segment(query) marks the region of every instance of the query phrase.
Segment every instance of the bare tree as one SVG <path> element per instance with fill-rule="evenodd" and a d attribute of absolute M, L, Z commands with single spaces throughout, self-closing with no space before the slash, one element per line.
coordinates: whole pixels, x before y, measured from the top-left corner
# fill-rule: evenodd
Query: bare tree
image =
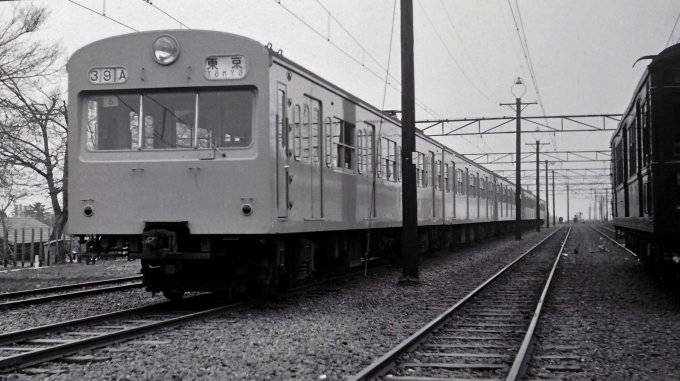
<path fill-rule="evenodd" d="M 55 217 L 54 232 L 62 232 L 68 219 L 67 130 L 67 112 L 58 83 L 64 73 L 64 66 L 62 61 L 63 51 L 59 44 L 46 44 L 36 39 L 34 34 L 41 26 L 49 15 L 46 9 L 33 4 L 23 5 L 13 7 L 11 20 L 0 22 L 0 163 L 22 171 L 25 175 L 26 181 L 23 185 L 46 193 L 50 200 Z"/>
<path fill-rule="evenodd" d="M 27 192 L 20 187 L 17 180 L 19 175 L 12 166 L 5 165 L 0 168 L 0 227 L 2 227 L 2 235 L 0 238 L 5 243 L 2 245 L 3 253 L 3 262 L 6 266 L 8 256 L 7 256 L 9 247 L 8 247 L 7 243 L 9 236 L 9 232 L 12 227 L 9 218 L 9 209 L 21 199 L 27 196 Z"/>

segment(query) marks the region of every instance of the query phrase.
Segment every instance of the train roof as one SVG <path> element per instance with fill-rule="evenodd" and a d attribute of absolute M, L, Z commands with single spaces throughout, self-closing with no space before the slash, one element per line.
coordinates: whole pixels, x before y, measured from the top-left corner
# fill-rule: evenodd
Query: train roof
<path fill-rule="evenodd" d="M 646 56 L 640 58 L 636 63 L 641 60 L 651 58 L 651 62 L 647 66 L 636 87 L 632 97 L 624 111 L 623 116 L 610 140 L 610 145 L 612 144 L 615 138 L 619 133 L 626 120 L 628 115 L 634 110 L 636 97 L 645 85 L 649 76 L 650 72 L 655 70 L 659 67 L 663 66 L 669 63 L 669 61 L 677 61 L 680 57 L 680 44 L 676 44 L 665 49 L 656 55 Z"/>

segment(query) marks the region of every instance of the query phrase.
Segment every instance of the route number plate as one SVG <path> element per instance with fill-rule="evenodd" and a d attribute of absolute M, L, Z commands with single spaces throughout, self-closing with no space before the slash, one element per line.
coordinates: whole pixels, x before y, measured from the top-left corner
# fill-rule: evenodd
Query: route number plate
<path fill-rule="evenodd" d="M 90 69 L 88 77 L 90 84 L 118 84 L 125 83 L 128 78 L 128 72 L 126 68 L 120 67 L 110 67 L 106 68 L 96 68 Z"/>
<path fill-rule="evenodd" d="M 247 65 L 245 56 L 239 55 L 231 55 L 227 56 L 211 56 L 206 58 L 204 75 L 207 80 L 233 80 L 245 78 L 247 71 Z"/>

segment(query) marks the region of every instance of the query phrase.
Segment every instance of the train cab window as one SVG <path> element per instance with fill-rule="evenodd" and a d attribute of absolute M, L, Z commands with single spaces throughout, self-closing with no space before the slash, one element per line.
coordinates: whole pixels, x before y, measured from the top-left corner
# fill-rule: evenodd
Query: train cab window
<path fill-rule="evenodd" d="M 449 194 L 451 189 L 450 184 L 449 166 L 448 164 L 444 164 L 444 172 L 445 180 L 444 178 L 445 184 L 445 192 Z"/>
<path fill-rule="evenodd" d="M 198 126 L 197 147 L 208 149 L 212 146 L 222 148 L 242 148 L 249 147 L 252 142 L 252 131 L 255 97 L 254 92 L 249 90 L 219 90 L 215 91 L 198 91 Z M 148 115 L 146 103 L 144 103 L 143 115 Z"/>
<path fill-rule="evenodd" d="M 89 96 L 86 101 L 87 106 L 86 143 L 87 149 L 91 151 L 137 149 L 139 148 L 139 110 L 141 94 L 129 94 L 125 95 L 115 95 L 105 96 L 101 95 Z"/>
<path fill-rule="evenodd" d="M 333 143 L 332 136 L 332 129 L 331 118 L 327 116 L 326 121 L 326 128 L 325 126 L 326 134 L 326 166 L 330 168 L 333 162 L 332 157 L 332 153 L 334 152 L 332 149 L 332 141 Z"/>
<path fill-rule="evenodd" d="M 337 162 L 336 167 L 348 170 L 354 171 L 355 167 L 354 159 L 355 143 L 355 125 L 345 121 L 337 120 L 333 123 L 334 127 L 334 147 L 335 155 L 337 158 Z"/>
<path fill-rule="evenodd" d="M 230 90 L 228 91 L 187 91 L 116 94 L 112 93 L 90 95 L 85 98 L 87 123 L 86 134 L 86 146 L 88 150 L 97 151 L 104 150 L 161 149 L 183 149 L 221 147 L 248 147 L 252 140 L 252 125 L 254 105 L 254 92 L 247 90 Z M 140 133 L 140 114 L 144 115 Z"/>
<path fill-rule="evenodd" d="M 293 111 L 293 143 L 292 145 L 294 149 L 294 158 L 299 161 L 302 155 L 301 138 L 301 132 L 302 126 L 301 128 L 300 111 L 300 106 L 296 104 Z"/>

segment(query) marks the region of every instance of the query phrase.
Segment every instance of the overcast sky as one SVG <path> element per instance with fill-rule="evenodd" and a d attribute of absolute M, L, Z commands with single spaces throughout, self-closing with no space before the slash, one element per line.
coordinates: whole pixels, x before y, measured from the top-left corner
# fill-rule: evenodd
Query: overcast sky
<path fill-rule="evenodd" d="M 680 27 L 670 36 L 680 9 L 679 0 L 541 0 L 414 0 L 416 95 L 419 104 L 427 107 L 417 109 L 417 119 L 510 116 L 514 111 L 498 103 L 515 101 L 510 89 L 516 77 L 522 77 L 528 86 L 523 101 L 537 101 L 513 18 L 521 18 L 546 115 L 623 113 L 647 63 L 632 65 L 637 58 L 662 51 L 671 36 L 671 45 L 680 40 Z M 83 5 L 140 31 L 180 28 L 179 23 L 161 12 L 158 7 L 191 29 L 219 30 L 243 35 L 282 50 L 286 56 L 377 107 L 382 107 L 385 72 L 389 60 L 392 87 L 400 88 L 399 3 L 397 9 L 390 59 L 390 38 L 395 0 L 281 0 L 282 6 L 275 0 L 152 0 L 153 6 L 142 0 L 73 0 Z M 48 42 L 61 42 L 69 55 L 82 46 L 100 39 L 134 31 L 65 0 L 36 1 L 51 9 L 51 16 L 39 37 Z M 611 132 L 542 135 L 541 140 L 551 143 L 546 150 L 585 150 L 608 149 Z M 442 141 L 459 152 L 514 152 L 514 137 L 509 134 L 483 137 L 452 137 Z M 587 216 L 589 200 L 582 194 L 571 194 L 571 214 L 581 211 Z M 388 86 L 384 109 L 400 109 L 400 93 Z M 608 167 L 608 163 L 571 163 L 556 168 Z M 557 194 L 557 216 L 566 216 L 566 197 Z M 15 3 L 1 3 L 1 17 L 7 17 Z M 540 106 L 528 106 L 523 115 L 542 115 Z M 513 169 L 514 165 L 496 165 L 492 169 Z M 525 142 L 534 141 L 532 134 L 524 134 Z M 342 30 L 341 23 L 357 41 Z M 292 16 L 283 6 L 299 17 Z"/>

